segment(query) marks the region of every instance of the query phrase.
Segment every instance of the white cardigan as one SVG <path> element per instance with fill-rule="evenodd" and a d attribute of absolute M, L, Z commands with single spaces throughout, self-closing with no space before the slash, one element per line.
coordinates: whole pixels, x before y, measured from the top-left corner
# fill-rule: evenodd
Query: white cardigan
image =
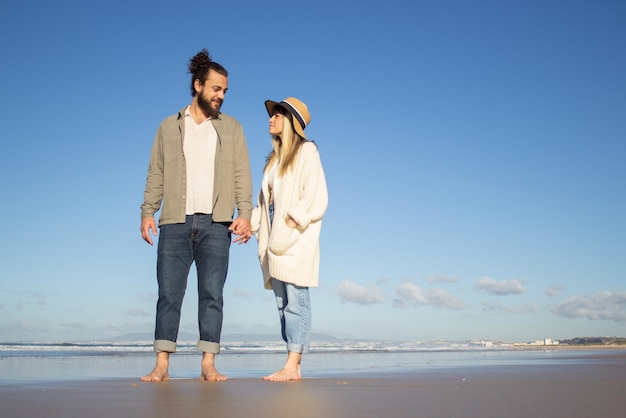
<path fill-rule="evenodd" d="M 258 255 L 266 289 L 271 289 L 270 279 L 272 278 L 304 287 L 317 287 L 319 282 L 319 272 L 320 258 L 319 241 L 323 216 L 328 204 L 327 186 L 317 146 L 311 142 L 307 142 L 301 147 L 292 170 L 281 177 L 276 173 L 273 184 L 274 214 L 273 223 L 270 227 L 268 202 L 270 198 L 267 172 L 264 174 L 256 208 L 253 209 L 251 222 L 253 235 L 255 233 L 258 241 Z M 298 228 L 290 228 L 285 224 L 288 215 L 297 223 Z"/>

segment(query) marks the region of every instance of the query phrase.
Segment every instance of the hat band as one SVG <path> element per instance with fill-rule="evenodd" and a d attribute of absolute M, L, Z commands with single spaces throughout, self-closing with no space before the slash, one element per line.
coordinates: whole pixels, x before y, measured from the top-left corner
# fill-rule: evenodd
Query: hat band
<path fill-rule="evenodd" d="M 283 100 L 281 103 L 287 105 L 292 111 L 292 115 L 297 119 L 299 123 L 303 130 L 306 126 L 306 124 L 304 120 L 304 119 L 298 110 L 292 105 L 288 102 Z"/>

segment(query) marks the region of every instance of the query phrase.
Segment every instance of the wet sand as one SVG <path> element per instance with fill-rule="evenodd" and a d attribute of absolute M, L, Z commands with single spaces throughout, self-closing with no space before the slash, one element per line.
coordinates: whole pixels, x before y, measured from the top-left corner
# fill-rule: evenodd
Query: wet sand
<path fill-rule="evenodd" d="M 209 416 L 214 417 L 416 417 L 496 417 L 500 418 L 537 417 L 623 417 L 626 412 L 626 352 L 619 351 L 595 357 L 592 353 L 584 353 L 565 363 L 469 366 L 402 370 L 392 373 L 385 371 L 320 377 L 285 383 L 270 383 L 255 377 L 231 378 L 225 382 L 204 382 L 197 379 L 185 378 L 156 383 L 144 383 L 138 379 L 83 379 L 79 380 L 5 383 L 0 386 L 0 413 L 2 417 L 161 417 Z"/>

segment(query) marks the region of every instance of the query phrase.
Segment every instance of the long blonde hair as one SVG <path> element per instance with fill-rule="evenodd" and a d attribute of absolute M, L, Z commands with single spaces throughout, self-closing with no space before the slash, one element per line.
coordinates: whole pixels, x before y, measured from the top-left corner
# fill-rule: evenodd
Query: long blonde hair
<path fill-rule="evenodd" d="M 278 162 L 277 175 L 282 176 L 292 170 L 295 164 L 296 158 L 301 147 L 307 140 L 294 131 L 292 123 L 291 115 L 286 115 L 281 112 L 283 119 L 283 128 L 280 135 L 272 135 L 272 145 L 273 149 L 267 157 L 264 172 L 268 170 Z"/>

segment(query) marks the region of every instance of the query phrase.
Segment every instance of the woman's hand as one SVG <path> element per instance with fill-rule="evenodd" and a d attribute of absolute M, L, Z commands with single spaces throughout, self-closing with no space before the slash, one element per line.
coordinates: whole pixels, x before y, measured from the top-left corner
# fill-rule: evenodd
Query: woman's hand
<path fill-rule="evenodd" d="M 286 221 L 286 225 L 290 228 L 294 229 L 297 228 L 298 224 L 289 216 L 287 216 Z"/>

